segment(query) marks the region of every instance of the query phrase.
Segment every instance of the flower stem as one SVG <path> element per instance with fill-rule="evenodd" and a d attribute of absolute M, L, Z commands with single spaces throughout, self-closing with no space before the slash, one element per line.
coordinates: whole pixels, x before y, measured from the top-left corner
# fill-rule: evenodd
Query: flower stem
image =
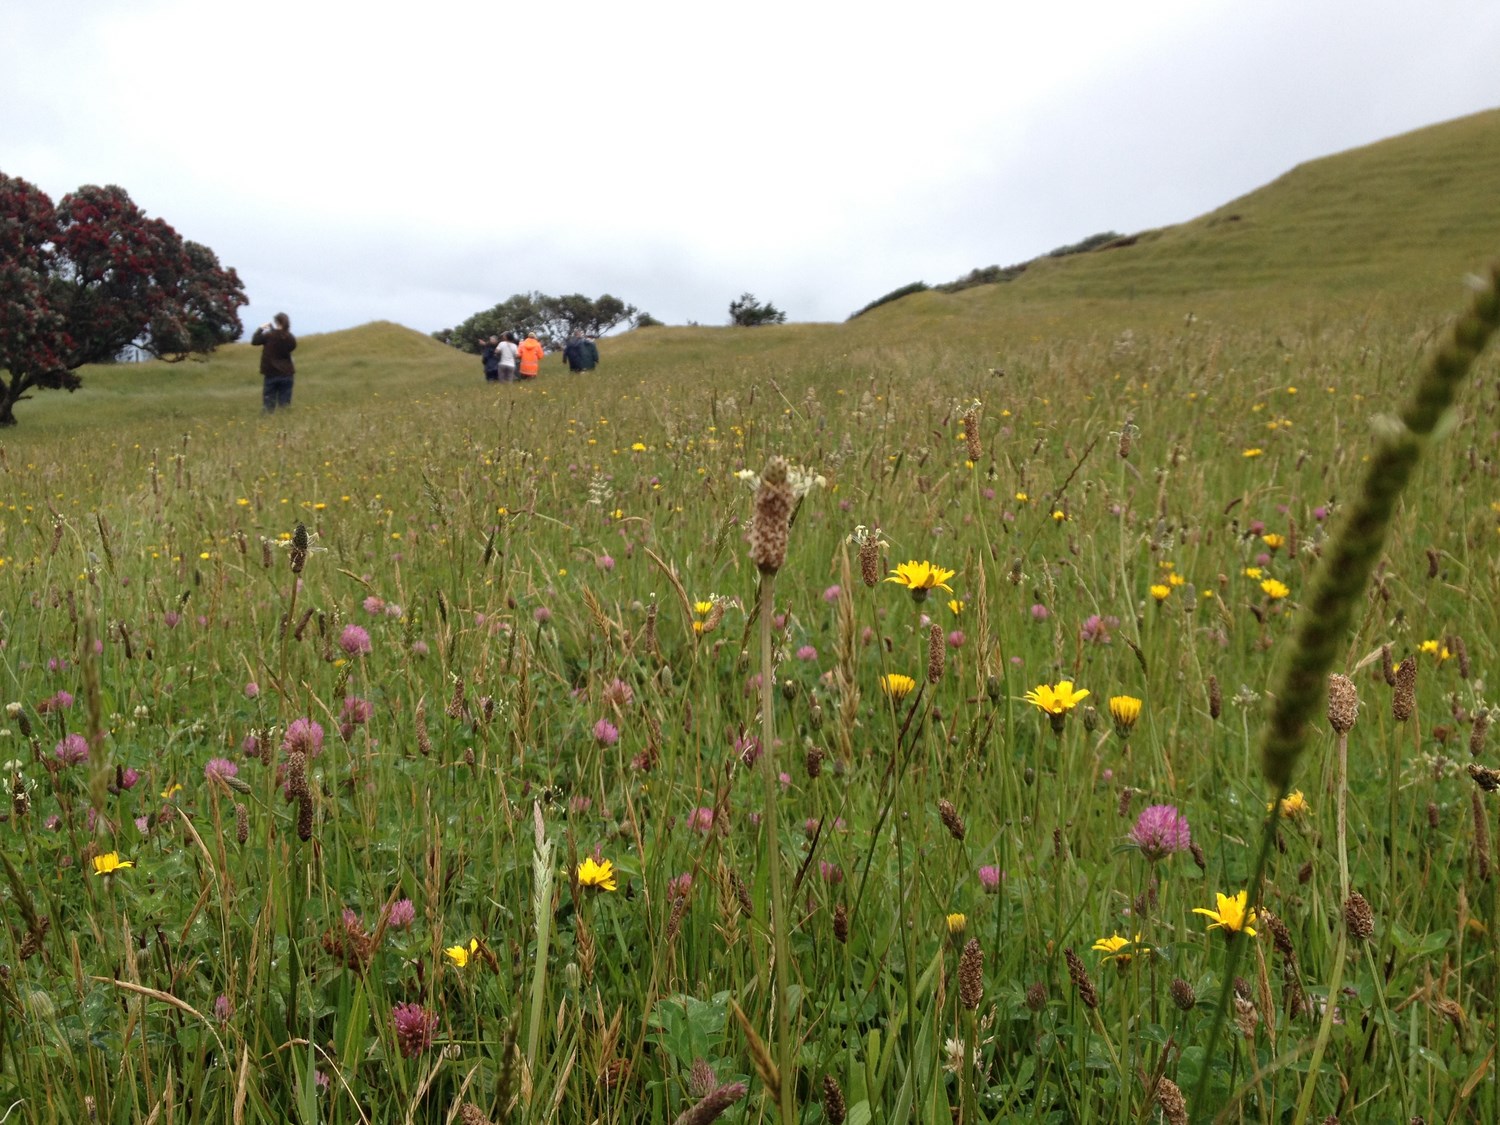
<path fill-rule="evenodd" d="M 764 824 L 769 847 L 768 870 L 773 949 L 776 1056 L 780 1088 L 777 1092 L 781 1120 L 789 1125 L 797 1121 L 790 1021 L 788 1009 L 790 944 L 786 926 L 786 910 L 782 892 L 779 817 L 779 780 L 774 739 L 774 674 L 772 640 L 774 573 L 762 572 L 759 585 L 759 624 L 761 687 L 761 733 L 765 796 Z"/>

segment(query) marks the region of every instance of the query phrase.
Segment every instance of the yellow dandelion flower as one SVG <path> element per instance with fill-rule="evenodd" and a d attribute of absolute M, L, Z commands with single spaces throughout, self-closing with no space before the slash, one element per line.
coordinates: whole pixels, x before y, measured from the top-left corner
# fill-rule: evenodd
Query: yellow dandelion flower
<path fill-rule="evenodd" d="M 1125 695 L 1111 697 L 1108 704 L 1117 734 L 1122 738 L 1128 738 L 1140 715 L 1143 706 L 1141 698 Z"/>
<path fill-rule="evenodd" d="M 1134 953 L 1149 951 L 1149 947 L 1142 945 L 1141 936 L 1138 932 L 1131 940 L 1115 933 L 1108 937 L 1097 940 L 1091 947 L 1093 951 L 1103 953 L 1103 961 L 1107 962 L 1112 961 L 1122 967 L 1129 964 Z"/>
<path fill-rule="evenodd" d="M 1174 572 L 1169 574 L 1167 578 L 1167 584 L 1172 587 L 1178 587 L 1186 584 L 1187 580 L 1183 575 Z"/>
<path fill-rule="evenodd" d="M 1254 566 L 1244 568 L 1243 575 L 1252 580 L 1259 580 L 1265 575 L 1261 567 Z"/>
<path fill-rule="evenodd" d="M 952 589 L 945 583 L 957 574 L 954 570 L 943 568 L 926 561 L 913 560 L 898 565 L 884 581 L 901 584 L 910 590 L 915 601 L 923 601 L 931 589 L 939 588 L 952 593 Z"/>
<path fill-rule="evenodd" d="M 478 939 L 472 939 L 467 947 L 461 944 L 445 948 L 444 953 L 451 963 L 460 968 L 465 968 L 478 948 Z"/>
<path fill-rule="evenodd" d="M 618 889 L 611 860 L 597 862 L 591 857 L 587 857 L 577 865 L 576 875 L 577 881 L 581 887 L 596 888 L 612 892 Z"/>
<path fill-rule="evenodd" d="M 880 677 L 881 690 L 890 698 L 897 701 L 905 698 L 916 686 L 916 682 L 912 677 L 898 673 L 891 673 Z"/>
<path fill-rule="evenodd" d="M 946 924 L 949 933 L 955 935 L 961 934 L 966 931 L 967 923 L 967 919 L 965 914 L 958 912 L 954 912 L 946 915 Z"/>
<path fill-rule="evenodd" d="M 1286 544 L 1285 536 L 1278 533 L 1267 533 L 1261 536 L 1262 541 L 1268 549 L 1274 552 L 1278 550 Z"/>
<path fill-rule="evenodd" d="M 1072 681 L 1066 680 L 1054 685 L 1043 684 L 1025 693 L 1024 700 L 1035 705 L 1047 714 L 1057 716 L 1062 715 L 1076 707 L 1078 703 L 1091 694 L 1087 689 L 1075 689 Z"/>
<path fill-rule="evenodd" d="M 952 599 L 947 603 L 949 610 L 956 616 L 960 615 L 964 612 L 965 606 L 965 602 L 958 599 Z"/>
<path fill-rule="evenodd" d="M 1243 457 L 1247 458 L 1257 458 L 1263 456 L 1264 450 L 1258 447 L 1248 448 L 1243 450 Z"/>
<path fill-rule="evenodd" d="M 1257 920 L 1257 910 L 1247 908 L 1248 892 L 1243 890 L 1231 897 L 1216 892 L 1216 909 L 1194 908 L 1192 912 L 1211 918 L 1208 930 L 1222 929 L 1228 937 L 1242 932 L 1253 937 L 1256 933 L 1254 926 Z"/>
<path fill-rule="evenodd" d="M 1164 602 L 1170 595 L 1172 591 L 1172 587 L 1165 584 L 1154 584 L 1149 587 L 1150 596 L 1155 599 L 1158 603 Z"/>
<path fill-rule="evenodd" d="M 1309 804 L 1301 790 L 1294 790 L 1279 801 L 1279 811 L 1282 818 L 1297 819 L 1310 813 L 1311 809 Z M 1272 802 L 1267 805 L 1268 812 L 1278 808 L 1278 802 Z"/>
<path fill-rule="evenodd" d="M 634 442 L 631 447 L 632 452 L 643 452 L 647 451 L 647 446 L 641 442 Z"/>
<path fill-rule="evenodd" d="M 133 862 L 126 860 L 121 860 L 117 852 L 110 852 L 95 856 L 92 861 L 95 874 L 103 876 L 109 876 L 120 870 L 133 868 Z"/>
<path fill-rule="evenodd" d="M 1022 504 L 1029 503 L 1029 495 L 1023 491 L 1019 491 L 1014 494 L 1014 498 L 1017 503 Z"/>
<path fill-rule="evenodd" d="M 1274 601 L 1286 598 L 1290 592 L 1289 587 L 1278 580 L 1272 578 L 1268 578 L 1261 581 L 1260 588 L 1270 600 Z"/>

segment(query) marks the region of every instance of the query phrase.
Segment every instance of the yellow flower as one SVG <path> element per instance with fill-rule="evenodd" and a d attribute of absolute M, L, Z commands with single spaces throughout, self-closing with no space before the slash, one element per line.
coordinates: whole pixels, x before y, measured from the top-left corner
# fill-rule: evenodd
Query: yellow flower
<path fill-rule="evenodd" d="M 1262 456 L 1264 452 L 1264 450 L 1258 447 L 1253 448 L 1248 448 L 1243 451 L 1243 456 L 1246 458 L 1254 458 Z"/>
<path fill-rule="evenodd" d="M 956 599 L 952 599 L 947 603 L 949 609 L 955 616 L 960 615 L 964 612 L 965 604 L 962 600 Z"/>
<path fill-rule="evenodd" d="M 1122 967 L 1130 963 L 1134 951 L 1145 951 L 1146 947 L 1142 947 L 1139 933 L 1129 940 L 1116 933 L 1109 937 L 1100 939 L 1093 944 L 1092 950 L 1105 954 L 1103 961 L 1113 961 Z"/>
<path fill-rule="evenodd" d="M 1169 585 L 1163 584 L 1154 584 L 1149 587 L 1149 594 L 1159 603 L 1164 602 L 1167 597 L 1170 596 L 1172 589 Z"/>
<path fill-rule="evenodd" d="M 1116 732 L 1122 738 L 1128 738 L 1142 711 L 1142 701 L 1138 698 L 1124 695 L 1111 697 L 1108 706 L 1115 725 Z"/>
<path fill-rule="evenodd" d="M 1192 911 L 1212 919 L 1207 929 L 1223 929 L 1228 937 L 1241 932 L 1253 937 L 1256 933 L 1254 926 L 1257 920 L 1257 911 L 1247 908 L 1248 891 L 1242 890 L 1232 897 L 1216 892 L 1217 909 L 1196 908 Z"/>
<path fill-rule="evenodd" d="M 1280 815 L 1285 818 L 1296 819 L 1311 812 L 1310 806 L 1301 790 L 1294 790 L 1279 802 Z M 1277 808 L 1277 803 L 1273 802 L 1267 805 L 1267 812 Z"/>
<path fill-rule="evenodd" d="M 445 956 L 458 968 L 465 968 L 478 948 L 478 940 L 472 938 L 468 946 L 460 945 L 451 946 L 444 949 Z"/>
<path fill-rule="evenodd" d="M 1252 580 L 1260 580 L 1264 573 L 1260 567 L 1251 566 L 1244 569 L 1242 574 Z"/>
<path fill-rule="evenodd" d="M 1043 684 L 1027 692 L 1024 699 L 1050 715 L 1063 715 L 1091 694 L 1087 689 L 1079 689 L 1075 691 L 1073 681 L 1064 680 L 1054 686 Z"/>
<path fill-rule="evenodd" d="M 111 875 L 117 871 L 134 867 L 131 861 L 121 860 L 117 852 L 110 852 L 95 856 L 92 861 L 95 873 L 102 876 Z"/>
<path fill-rule="evenodd" d="M 1060 509 L 1055 509 L 1051 514 L 1055 522 L 1066 522 L 1069 518 L 1065 512 Z"/>
<path fill-rule="evenodd" d="M 1261 536 L 1263 542 L 1268 549 L 1274 552 L 1284 546 L 1286 541 L 1284 536 L 1278 533 L 1268 533 Z"/>
<path fill-rule="evenodd" d="M 1187 580 L 1183 575 L 1174 572 L 1167 576 L 1167 584 L 1171 587 L 1175 588 L 1186 584 Z"/>
<path fill-rule="evenodd" d="M 1419 647 L 1420 652 L 1435 656 L 1440 663 L 1451 658 L 1452 653 L 1446 644 L 1443 644 L 1436 640 L 1423 640 Z"/>
<path fill-rule="evenodd" d="M 701 616 L 707 616 L 712 610 L 715 604 L 711 601 L 698 601 L 693 604 L 693 609 L 695 613 Z"/>
<path fill-rule="evenodd" d="M 647 446 L 641 442 L 636 442 L 632 444 L 631 449 L 634 452 L 644 452 L 647 450 Z"/>
<path fill-rule="evenodd" d="M 966 930 L 967 923 L 966 914 L 957 912 L 947 914 L 946 919 L 947 928 L 950 934 L 956 935 L 961 934 Z"/>
<path fill-rule="evenodd" d="M 583 887 L 595 887 L 612 892 L 617 889 L 615 874 L 610 860 L 595 862 L 592 857 L 586 857 L 577 867 L 576 876 L 578 884 Z"/>
<path fill-rule="evenodd" d="M 915 687 L 915 681 L 912 677 L 898 673 L 891 673 L 881 677 L 880 682 L 882 691 L 891 699 L 899 701 L 909 694 Z"/>
<path fill-rule="evenodd" d="M 1261 580 L 1260 587 L 1269 599 L 1273 601 L 1285 598 L 1290 592 L 1289 587 L 1278 580 L 1271 578 Z"/>
<path fill-rule="evenodd" d="M 1021 504 L 1029 503 L 1029 497 L 1027 493 L 1023 491 L 1017 491 L 1014 496 L 1015 500 Z"/>
<path fill-rule="evenodd" d="M 165 800 L 170 800 L 174 795 L 182 790 L 183 786 L 179 783 L 173 783 L 168 785 L 166 789 L 160 794 L 161 798 Z"/>
<path fill-rule="evenodd" d="M 940 588 L 952 593 L 952 589 L 945 583 L 955 575 L 955 571 L 936 566 L 927 561 L 920 562 L 913 560 L 897 566 L 885 580 L 903 585 L 911 591 L 914 599 L 918 601 L 924 600 L 931 589 Z"/>

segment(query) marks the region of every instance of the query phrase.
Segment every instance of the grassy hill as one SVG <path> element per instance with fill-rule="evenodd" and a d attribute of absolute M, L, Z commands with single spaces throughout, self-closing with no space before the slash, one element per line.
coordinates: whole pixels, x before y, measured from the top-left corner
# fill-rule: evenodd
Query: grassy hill
<path fill-rule="evenodd" d="M 1046 367 L 1046 351 L 1064 341 L 1170 327 L 1190 314 L 1224 327 L 1236 324 L 1300 332 L 1381 317 L 1417 326 L 1456 307 L 1463 277 L 1500 253 L 1500 210 L 1493 206 L 1493 185 L 1500 181 L 1500 110 L 1490 110 L 1298 166 L 1277 180 L 1190 222 L 1132 235 L 1128 245 L 1033 263 L 1018 280 L 950 293 L 927 291 L 894 302 L 846 324 L 799 324 L 751 329 L 696 327 L 646 329 L 607 340 L 602 375 L 621 385 L 680 396 L 761 376 L 817 382 L 955 372 L 967 379 L 999 367 Z M 244 418 L 258 401 L 257 349 L 234 344 L 204 362 L 135 365 L 88 370 L 79 399 L 48 392 L 21 406 L 15 440 L 25 445 L 55 433 L 85 430 L 105 419 L 112 426 Z M 297 405 L 318 408 L 326 424 L 331 409 L 364 410 L 380 398 L 480 393 L 478 361 L 401 326 L 382 322 L 301 339 Z M 570 402 L 576 385 L 544 379 L 538 390 Z M 543 373 L 562 372 L 553 358 Z"/>

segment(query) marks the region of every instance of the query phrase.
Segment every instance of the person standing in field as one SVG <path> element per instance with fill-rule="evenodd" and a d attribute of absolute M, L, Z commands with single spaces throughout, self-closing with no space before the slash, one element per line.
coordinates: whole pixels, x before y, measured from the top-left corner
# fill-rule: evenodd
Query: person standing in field
<path fill-rule="evenodd" d="M 289 407 L 291 403 L 295 368 L 291 355 L 297 345 L 296 337 L 290 332 L 289 317 L 283 312 L 278 312 L 271 322 L 256 329 L 250 341 L 252 345 L 261 347 L 260 370 L 263 377 L 263 413 L 272 413 L 279 408 Z"/>
<path fill-rule="evenodd" d="M 497 352 L 499 337 L 492 335 L 486 340 L 481 340 L 481 358 L 485 381 L 499 381 L 499 362 Z"/>
<path fill-rule="evenodd" d="M 599 362 L 598 351 L 592 340 L 586 338 L 581 330 L 576 330 L 564 349 L 564 360 L 570 370 L 575 373 L 590 371 L 597 367 Z"/>
<path fill-rule="evenodd" d="M 519 375 L 523 379 L 535 378 L 539 372 L 539 364 L 544 354 L 544 349 L 533 333 L 528 333 L 518 348 Z"/>
<path fill-rule="evenodd" d="M 501 336 L 496 349 L 499 381 L 505 382 L 515 381 L 516 377 L 519 350 L 513 334 L 508 331 Z"/>

